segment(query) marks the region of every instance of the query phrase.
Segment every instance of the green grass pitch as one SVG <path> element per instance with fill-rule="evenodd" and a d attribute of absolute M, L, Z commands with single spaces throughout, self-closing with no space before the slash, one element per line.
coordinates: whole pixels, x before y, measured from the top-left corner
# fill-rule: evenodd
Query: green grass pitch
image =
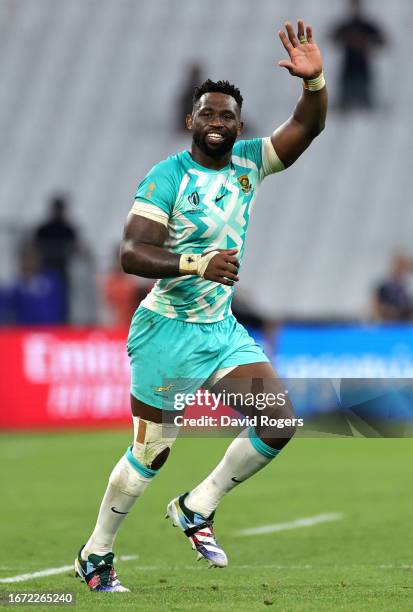
<path fill-rule="evenodd" d="M 230 565 L 227 569 L 209 569 L 198 562 L 184 535 L 164 520 L 165 506 L 172 497 L 189 489 L 208 473 L 222 455 L 229 440 L 183 438 L 176 443 L 169 461 L 126 520 L 116 543 L 115 552 L 120 555 L 139 555 L 135 560 L 119 561 L 116 566 L 123 583 L 133 591 L 129 594 L 93 594 L 70 572 L 12 584 L 0 584 L 0 591 L 75 591 L 77 599 L 75 610 L 97 609 L 245 611 L 271 609 L 287 611 L 311 610 L 400 611 L 413 609 L 412 478 L 413 439 L 295 439 L 271 465 L 227 496 L 217 513 L 216 532 L 229 557 Z M 110 469 L 129 443 L 129 431 L 24 435 L 1 435 L 0 456 L 2 475 L 0 515 L 1 535 L 0 578 L 71 564 L 76 553 L 91 531 Z M 237 530 L 331 512 L 343 513 L 343 520 L 264 535 L 241 537 L 235 534 Z M 44 605 L 29 609 L 51 609 Z"/>

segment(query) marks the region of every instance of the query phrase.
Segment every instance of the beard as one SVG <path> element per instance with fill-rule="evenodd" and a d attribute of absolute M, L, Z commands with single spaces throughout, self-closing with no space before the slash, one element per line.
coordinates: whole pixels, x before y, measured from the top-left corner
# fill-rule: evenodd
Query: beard
<path fill-rule="evenodd" d="M 193 141 L 202 152 L 213 159 L 219 159 L 231 151 L 237 138 L 237 134 L 229 134 L 218 146 L 218 144 L 212 147 L 208 144 L 206 140 L 206 136 L 204 136 L 199 132 L 194 132 L 193 137 Z"/>

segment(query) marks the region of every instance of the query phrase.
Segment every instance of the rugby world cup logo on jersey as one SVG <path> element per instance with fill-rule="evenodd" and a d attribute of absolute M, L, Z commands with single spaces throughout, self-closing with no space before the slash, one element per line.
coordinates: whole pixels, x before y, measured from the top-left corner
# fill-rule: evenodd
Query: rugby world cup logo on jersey
<path fill-rule="evenodd" d="M 237 179 L 240 184 L 242 191 L 246 194 L 250 193 L 253 187 L 249 180 L 248 175 L 244 174 Z"/>
<path fill-rule="evenodd" d="M 198 193 L 199 192 L 195 191 L 193 192 L 187 196 L 188 202 L 191 204 L 192 210 L 196 210 L 198 207 L 200 202 L 200 198 Z"/>

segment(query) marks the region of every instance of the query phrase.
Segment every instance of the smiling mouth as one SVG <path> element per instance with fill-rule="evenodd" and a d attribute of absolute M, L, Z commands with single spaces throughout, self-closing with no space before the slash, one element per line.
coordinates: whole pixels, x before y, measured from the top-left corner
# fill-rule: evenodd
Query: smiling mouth
<path fill-rule="evenodd" d="M 210 143 L 214 144 L 218 144 L 223 143 L 225 139 L 223 135 L 217 132 L 209 132 L 206 136 L 206 140 Z"/>

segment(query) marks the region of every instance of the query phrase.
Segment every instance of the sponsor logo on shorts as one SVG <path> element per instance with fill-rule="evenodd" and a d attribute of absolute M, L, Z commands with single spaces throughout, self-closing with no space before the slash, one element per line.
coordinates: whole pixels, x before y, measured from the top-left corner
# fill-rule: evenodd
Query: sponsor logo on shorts
<path fill-rule="evenodd" d="M 170 384 L 166 386 L 162 386 L 154 388 L 154 391 L 157 393 L 166 392 L 170 391 L 173 387 L 173 386 L 174 385 Z"/>

